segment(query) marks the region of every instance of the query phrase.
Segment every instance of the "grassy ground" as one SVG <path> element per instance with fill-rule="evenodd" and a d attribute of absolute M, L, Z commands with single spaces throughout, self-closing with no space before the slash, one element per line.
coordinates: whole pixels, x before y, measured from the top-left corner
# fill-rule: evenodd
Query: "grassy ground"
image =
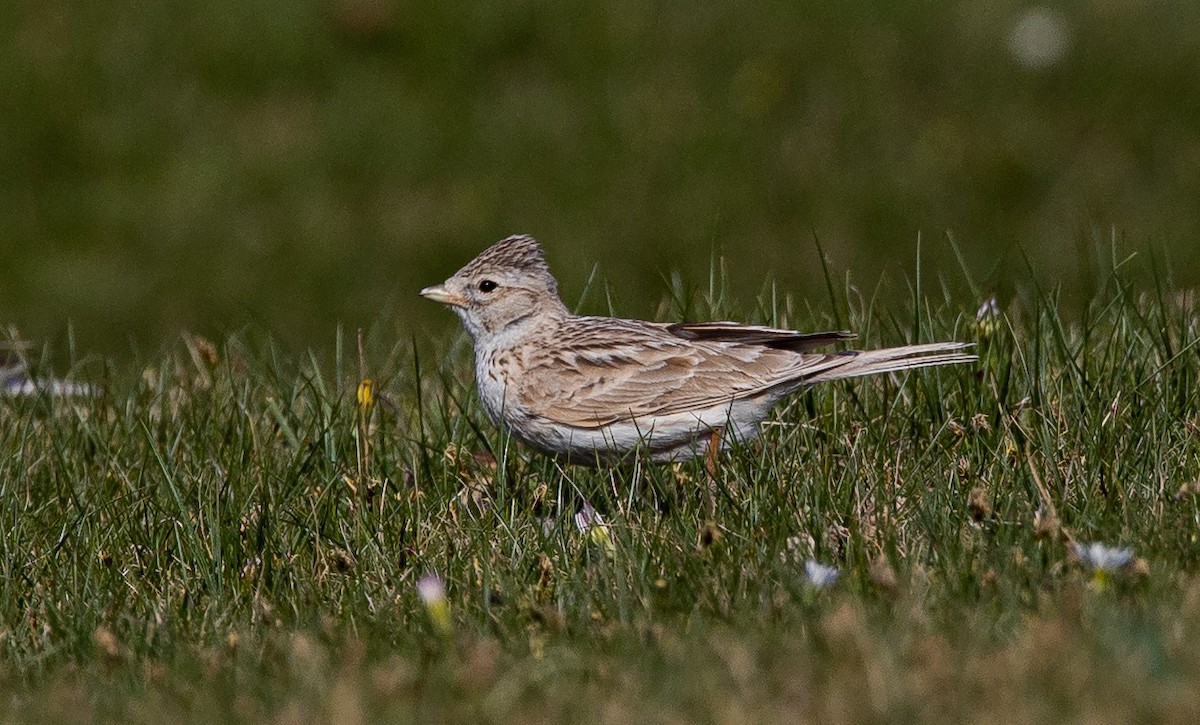
<path fill-rule="evenodd" d="M 980 364 L 821 387 L 782 406 L 761 439 L 728 454 L 711 483 L 702 463 L 610 470 L 564 469 L 511 443 L 488 424 L 473 396 L 467 342 L 398 342 L 390 320 L 367 332 L 361 354 L 352 334 L 301 358 L 284 354 L 255 334 L 213 343 L 191 336 L 135 363 L 82 359 L 75 372 L 105 388 L 98 399 L 0 398 L 0 560 L 5 590 L 0 602 L 0 708 L 6 719 L 165 721 L 555 719 L 743 721 L 1149 719 L 1185 722 L 1200 716 L 1200 538 L 1200 374 L 1196 301 L 1161 275 L 1140 281 L 1129 264 L 1096 277 L 1094 298 L 1077 314 L 1062 312 L 1052 293 L 1030 286 L 977 320 L 983 295 L 912 289 L 913 302 L 878 305 L 852 287 L 832 288 L 822 313 L 781 296 L 733 310 L 721 287 L 678 290 L 661 307 L 664 317 L 735 316 L 804 329 L 855 328 L 864 347 L 948 338 L 979 342 Z M 1136 559 L 1116 572 L 1096 574 L 1072 553 L 1072 544 L 1096 541 L 1132 548 Z M 824 589 L 805 576 L 807 559 L 838 567 L 840 580 Z M 433 575 L 445 583 L 445 604 L 422 602 L 417 581 Z M 586 498 L 606 524 L 581 531 L 573 517 Z M 360 405 L 363 378 L 373 379 L 371 406 Z"/>

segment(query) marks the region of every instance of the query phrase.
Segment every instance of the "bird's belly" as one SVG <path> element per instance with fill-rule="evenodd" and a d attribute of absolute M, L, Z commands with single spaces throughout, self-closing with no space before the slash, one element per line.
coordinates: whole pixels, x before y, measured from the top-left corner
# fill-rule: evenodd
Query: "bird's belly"
<path fill-rule="evenodd" d="M 646 450 L 654 461 L 686 460 L 706 453 L 713 430 L 721 430 L 721 445 L 726 448 L 731 442 L 752 439 L 758 435 L 760 423 L 771 406 L 764 401 L 738 400 L 694 411 L 667 415 L 645 416 L 600 427 L 584 428 L 560 424 L 543 418 L 527 417 L 522 420 L 508 420 L 511 431 L 519 438 L 541 450 L 566 456 L 573 462 L 583 464 L 605 464 L 624 458 L 638 449 Z"/>

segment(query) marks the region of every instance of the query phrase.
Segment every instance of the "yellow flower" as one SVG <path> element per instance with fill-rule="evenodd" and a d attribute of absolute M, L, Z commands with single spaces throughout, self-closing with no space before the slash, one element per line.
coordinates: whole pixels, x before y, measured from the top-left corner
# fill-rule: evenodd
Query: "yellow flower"
<path fill-rule="evenodd" d="M 373 380 L 368 378 L 361 381 L 357 389 L 357 401 L 360 411 L 366 412 L 373 406 Z"/>

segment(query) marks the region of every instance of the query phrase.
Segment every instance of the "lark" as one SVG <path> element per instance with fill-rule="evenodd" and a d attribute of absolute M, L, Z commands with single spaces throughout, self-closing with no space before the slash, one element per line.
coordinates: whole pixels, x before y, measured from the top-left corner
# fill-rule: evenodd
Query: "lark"
<path fill-rule="evenodd" d="M 441 284 L 421 289 L 420 295 L 448 306 L 460 317 L 474 344 L 476 381 L 482 403 L 492 421 L 532 448 L 582 464 L 605 465 L 620 461 L 641 448 L 656 462 L 714 455 L 733 442 L 754 439 L 775 404 L 787 396 L 817 383 L 938 365 L 971 363 L 976 356 L 961 351 L 970 346 L 956 341 L 869 350 L 813 351 L 855 337 L 846 331 L 807 333 L 732 322 L 666 323 L 573 314 L 562 302 L 539 243 L 530 236 L 516 235 L 494 244 Z"/>

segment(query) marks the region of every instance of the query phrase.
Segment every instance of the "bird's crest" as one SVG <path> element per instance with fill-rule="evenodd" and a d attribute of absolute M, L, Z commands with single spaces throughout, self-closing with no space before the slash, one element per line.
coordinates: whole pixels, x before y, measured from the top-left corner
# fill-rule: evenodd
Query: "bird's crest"
<path fill-rule="evenodd" d="M 459 272 L 467 277 L 477 272 L 493 268 L 514 269 L 529 272 L 540 272 L 549 275 L 549 268 L 545 260 L 543 252 L 539 244 L 533 237 L 526 235 L 513 235 L 496 243 L 481 253 Z"/>

